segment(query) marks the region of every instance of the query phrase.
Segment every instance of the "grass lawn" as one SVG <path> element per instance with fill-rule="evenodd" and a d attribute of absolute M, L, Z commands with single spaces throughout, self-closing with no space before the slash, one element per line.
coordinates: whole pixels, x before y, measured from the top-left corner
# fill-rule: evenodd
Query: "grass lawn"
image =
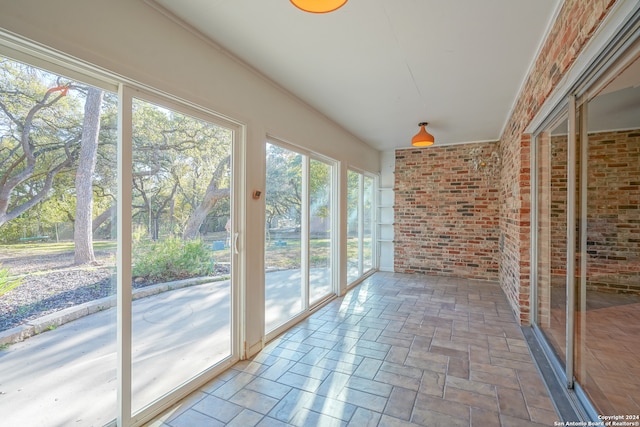
<path fill-rule="evenodd" d="M 70 252 L 74 251 L 74 241 L 64 241 L 62 242 L 44 242 L 20 243 L 5 245 L 0 245 L 0 253 L 5 255 L 20 256 L 20 254 L 30 255 L 39 254 L 57 254 Z M 94 251 L 115 251 L 117 247 L 117 242 L 115 241 L 99 240 L 101 241 L 94 241 Z"/>
<path fill-rule="evenodd" d="M 2 256 L 8 256 L 15 258 L 37 255 L 52 255 L 68 253 L 74 253 L 74 241 L 64 241 L 62 242 L 41 242 L 21 243 L 6 245 L 0 245 L 0 266 L 2 262 Z M 266 246 L 266 259 L 268 267 L 283 269 L 300 268 L 300 239 L 285 239 L 283 245 L 276 245 L 275 241 L 269 242 Z M 311 267 L 327 265 L 330 249 L 330 239 L 310 239 L 310 251 Z M 213 250 L 213 240 L 219 240 L 217 237 L 206 241 L 212 245 L 214 258 L 217 263 L 230 263 L 231 249 L 227 247 L 217 250 Z M 96 240 L 94 244 L 94 251 L 116 252 L 117 242 L 113 240 Z M 347 259 L 358 259 L 358 246 L 357 239 L 347 239 Z M 365 257 L 371 257 L 371 244 L 364 243 Z"/>

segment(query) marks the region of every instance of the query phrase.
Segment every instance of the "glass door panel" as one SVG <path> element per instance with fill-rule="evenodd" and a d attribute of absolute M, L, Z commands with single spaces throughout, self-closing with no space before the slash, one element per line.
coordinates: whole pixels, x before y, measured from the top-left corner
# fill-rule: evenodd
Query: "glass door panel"
<path fill-rule="evenodd" d="M 133 99 L 133 173 L 132 228 L 133 244 L 132 327 L 132 409 L 134 413 L 231 355 L 232 351 L 231 272 L 231 220 L 232 156 L 233 130 L 141 99 Z"/>
<path fill-rule="evenodd" d="M 0 332 L 4 333 L 0 347 L 0 424 L 10 426 L 103 425 L 116 418 L 116 285 L 115 281 L 117 236 L 114 214 L 116 209 L 117 117 L 118 103 L 116 94 L 0 56 L 0 188 Z"/>
<path fill-rule="evenodd" d="M 586 198 L 582 208 L 584 241 L 578 249 L 583 260 L 577 295 L 575 342 L 575 378 L 600 414 L 640 414 L 640 358 L 640 256 L 640 108 L 640 79 L 636 71 L 639 61 L 625 72 L 621 74 L 588 103 L 586 112 L 588 132 L 583 149 L 587 167 L 584 175 L 586 183 L 581 188 Z"/>
<path fill-rule="evenodd" d="M 362 247 L 361 231 L 362 217 L 361 201 L 362 185 L 362 175 L 354 171 L 349 170 L 347 173 L 348 177 L 347 202 L 347 283 L 351 283 L 360 277 L 362 269 L 361 259 Z"/>
<path fill-rule="evenodd" d="M 566 267 L 567 263 L 567 195 L 568 123 L 566 119 L 557 124 L 552 125 L 549 130 L 541 133 L 537 138 L 538 188 L 537 261 L 537 324 L 544 333 L 561 362 L 566 363 L 567 275 Z"/>
<path fill-rule="evenodd" d="M 309 163 L 309 204 L 310 208 L 309 229 L 309 301 L 310 305 L 331 294 L 333 290 L 332 281 L 333 237 L 333 208 L 332 204 L 333 170 L 332 166 L 312 158 Z"/>
<path fill-rule="evenodd" d="M 363 176 L 363 213 L 362 217 L 363 221 L 362 246 L 362 260 L 363 267 L 362 274 L 370 270 L 374 267 L 374 250 L 373 239 L 375 219 L 374 201 L 375 194 L 374 179 L 369 176 Z"/>
<path fill-rule="evenodd" d="M 355 281 L 368 271 L 374 268 L 374 262 L 375 256 L 373 243 L 374 239 L 375 211 L 375 185 L 374 178 L 361 173 L 349 170 L 347 174 L 347 272 L 347 282 L 351 283 Z"/>
<path fill-rule="evenodd" d="M 303 211 L 303 155 L 272 144 L 266 143 L 266 208 L 265 277 L 265 331 L 269 332 L 291 319 L 304 310 L 304 290 L 306 281 L 302 267 L 302 244 L 301 239 Z"/>

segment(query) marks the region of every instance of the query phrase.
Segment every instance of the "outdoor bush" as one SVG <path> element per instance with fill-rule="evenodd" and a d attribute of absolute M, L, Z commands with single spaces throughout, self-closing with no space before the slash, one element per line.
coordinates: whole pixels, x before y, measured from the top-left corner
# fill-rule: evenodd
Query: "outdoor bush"
<path fill-rule="evenodd" d="M 22 278 L 12 278 L 9 273 L 8 269 L 0 267 L 0 296 L 19 286 L 22 282 Z"/>
<path fill-rule="evenodd" d="M 157 283 L 194 277 L 207 276 L 213 274 L 213 261 L 212 252 L 209 246 L 201 240 L 184 241 L 177 238 L 169 238 L 161 241 L 146 243 L 140 242 L 134 246 L 134 257 L 133 276 L 142 278 Z"/>

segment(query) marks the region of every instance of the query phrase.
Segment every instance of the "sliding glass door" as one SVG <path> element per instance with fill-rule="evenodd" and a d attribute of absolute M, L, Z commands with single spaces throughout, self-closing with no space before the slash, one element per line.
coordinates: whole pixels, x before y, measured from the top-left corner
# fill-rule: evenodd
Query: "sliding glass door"
<path fill-rule="evenodd" d="M 581 107 L 577 113 L 586 120 L 579 138 L 581 173 L 577 191 L 582 202 L 577 210 L 580 232 L 576 247 L 577 261 L 574 350 L 575 354 L 575 378 L 600 414 L 640 415 L 640 409 L 640 310 L 640 106 L 640 59 L 636 61 Z"/>
<path fill-rule="evenodd" d="M 121 426 L 139 424 L 174 400 L 213 377 L 224 361 L 228 364 L 238 358 L 234 282 L 234 204 L 234 147 L 238 144 L 239 127 L 197 108 L 127 87 L 110 84 L 74 71 L 67 71 L 74 79 L 0 56 L 0 127 L 3 131 L 0 155 L 0 331 L 4 332 L 0 346 L 0 409 L 3 425 L 105 425 L 116 418 Z"/>
<path fill-rule="evenodd" d="M 265 330 L 268 332 L 283 324 L 303 311 L 305 306 L 305 281 L 303 266 L 303 199 L 306 195 L 303 191 L 303 155 L 268 142 L 266 149 L 266 185 L 265 189 L 266 207 L 265 264 Z"/>
<path fill-rule="evenodd" d="M 576 395 L 586 403 L 591 418 L 597 419 L 597 415 L 636 415 L 640 413 L 640 346 L 638 336 L 640 325 L 640 75 L 640 58 L 614 64 L 611 72 L 579 96 L 569 98 L 564 114 L 536 136 L 537 190 L 536 281 L 536 325 L 541 330 L 570 389 L 576 390 Z"/>
<path fill-rule="evenodd" d="M 567 188 L 568 122 L 564 117 L 537 136 L 538 183 L 537 204 L 538 208 L 537 243 L 537 294 L 538 298 L 537 309 L 538 324 L 551 344 L 562 364 L 566 363 L 567 291 Z"/>
<path fill-rule="evenodd" d="M 131 339 L 132 411 L 136 412 L 231 356 L 233 351 L 232 303 L 233 261 L 232 159 L 234 135 L 233 130 L 165 101 L 138 95 L 132 99 L 132 185 L 131 210 L 132 262 L 131 317 L 132 335 Z"/>
<path fill-rule="evenodd" d="M 266 143 L 266 174 L 265 293 L 265 332 L 270 333 L 307 310 L 314 304 L 335 293 L 334 265 L 335 249 L 335 219 L 334 210 L 335 166 L 329 161 L 317 158 L 309 153 L 304 154 L 276 143 Z"/>
<path fill-rule="evenodd" d="M 0 402 L 1 424 L 9 426 L 104 425 L 116 417 L 116 339 L 115 274 L 118 268 L 115 258 L 118 236 L 115 221 L 117 187 L 116 166 L 117 158 L 116 131 L 118 100 L 115 87 L 106 84 L 102 87 L 86 83 L 86 76 L 76 74 L 72 79 L 0 55 L 0 269 Z"/>
<path fill-rule="evenodd" d="M 309 303 L 312 305 L 334 292 L 333 285 L 334 262 L 333 257 L 333 231 L 334 192 L 333 190 L 335 183 L 333 166 L 322 161 L 311 158 L 309 162 L 309 262 Z"/>
<path fill-rule="evenodd" d="M 350 169 L 347 174 L 347 282 L 352 283 L 374 268 L 375 250 L 373 243 L 375 218 L 374 205 L 375 183 L 373 177 Z"/>

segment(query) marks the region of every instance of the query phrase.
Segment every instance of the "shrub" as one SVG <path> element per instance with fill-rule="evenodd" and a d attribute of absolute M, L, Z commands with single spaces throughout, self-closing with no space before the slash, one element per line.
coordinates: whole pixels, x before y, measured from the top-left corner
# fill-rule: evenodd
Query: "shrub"
<path fill-rule="evenodd" d="M 22 282 L 22 278 L 12 278 L 9 273 L 8 269 L 2 268 L 0 265 L 0 296 L 1 296 L 20 285 Z"/>
<path fill-rule="evenodd" d="M 137 243 L 134 247 L 134 258 L 133 275 L 156 283 L 187 278 L 207 276 L 213 274 L 213 261 L 212 252 L 208 245 L 200 240 L 183 241 L 177 238 L 170 238 L 162 241 L 147 243 Z"/>

